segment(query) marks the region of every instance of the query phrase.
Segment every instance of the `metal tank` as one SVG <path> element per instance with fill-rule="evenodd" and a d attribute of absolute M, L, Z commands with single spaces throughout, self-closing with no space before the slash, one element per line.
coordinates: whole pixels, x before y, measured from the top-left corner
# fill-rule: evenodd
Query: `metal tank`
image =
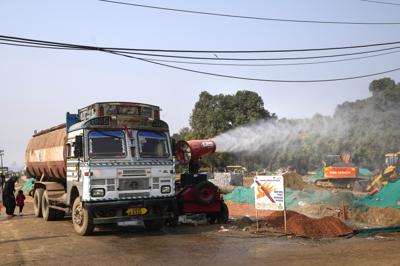
<path fill-rule="evenodd" d="M 41 177 L 48 178 L 64 179 L 65 183 L 66 173 L 66 158 L 67 154 L 66 139 L 66 126 L 63 124 L 58 126 L 45 130 L 33 135 L 28 144 L 25 155 L 26 169 L 28 175 L 40 179 Z"/>

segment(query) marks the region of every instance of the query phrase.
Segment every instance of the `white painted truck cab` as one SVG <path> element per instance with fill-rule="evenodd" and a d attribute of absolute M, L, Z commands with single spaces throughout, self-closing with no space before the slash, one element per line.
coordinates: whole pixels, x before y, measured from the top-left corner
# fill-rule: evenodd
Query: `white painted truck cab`
<path fill-rule="evenodd" d="M 67 121 L 65 127 L 65 146 L 64 150 L 65 172 L 65 179 L 52 177 L 42 178 L 35 183 L 35 190 L 44 190 L 34 194 L 37 198 L 37 208 L 42 208 L 42 212 L 51 212 L 50 218 L 55 218 L 63 212 L 71 211 L 74 228 L 78 234 L 85 235 L 91 234 L 96 225 L 124 222 L 134 220 L 142 220 L 147 229 L 158 229 L 162 227 L 166 219 L 171 217 L 175 199 L 175 176 L 168 125 L 159 118 L 159 107 L 143 104 L 118 102 L 114 103 L 107 102 L 94 104 L 79 110 L 77 115 L 67 114 Z M 43 195 L 46 190 L 47 200 Z"/>

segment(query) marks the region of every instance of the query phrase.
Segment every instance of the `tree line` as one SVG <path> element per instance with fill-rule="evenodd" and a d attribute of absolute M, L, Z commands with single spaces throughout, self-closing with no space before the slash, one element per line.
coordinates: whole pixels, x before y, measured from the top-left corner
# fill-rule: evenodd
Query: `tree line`
<path fill-rule="evenodd" d="M 260 170 L 265 169 L 273 171 L 279 168 L 291 166 L 302 172 L 319 169 L 325 156 L 331 154 L 341 154 L 348 151 L 352 156 L 353 162 L 359 165 L 373 170 L 382 168 L 385 153 L 400 151 L 400 84 L 389 78 L 383 78 L 371 82 L 368 89 L 372 95 L 368 98 L 351 102 L 345 102 L 337 106 L 332 116 L 325 116 L 317 114 L 307 119 L 294 119 L 278 118 L 276 114 L 269 111 L 264 107 L 263 99 L 255 92 L 242 90 L 233 95 L 212 95 L 205 91 L 201 92 L 191 114 L 189 123 L 190 127 L 184 128 L 172 136 L 177 140 L 204 139 L 211 138 L 235 128 L 265 121 L 299 129 L 294 137 L 286 140 L 284 144 L 280 143 L 273 144 L 256 153 L 243 153 L 213 154 L 203 158 L 203 164 L 211 168 L 221 168 L 230 164 L 240 164 L 251 170 Z"/>

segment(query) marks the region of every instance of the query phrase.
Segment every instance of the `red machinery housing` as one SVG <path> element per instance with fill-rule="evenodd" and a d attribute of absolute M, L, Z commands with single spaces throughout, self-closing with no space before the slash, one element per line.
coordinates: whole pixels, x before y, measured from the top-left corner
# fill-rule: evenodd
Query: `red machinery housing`
<path fill-rule="evenodd" d="M 189 171 L 182 174 L 180 180 L 176 184 L 176 188 L 177 204 L 175 212 L 175 221 L 171 223 L 176 225 L 179 215 L 188 214 L 198 214 L 202 213 L 206 214 L 207 218 L 210 223 L 227 223 L 229 215 L 227 207 L 220 192 L 219 188 L 207 180 L 207 174 L 198 173 L 200 166 L 200 158 L 204 155 L 215 152 L 216 146 L 214 140 L 193 140 L 189 141 L 180 141 L 175 144 L 175 155 L 180 164 L 189 164 Z"/>

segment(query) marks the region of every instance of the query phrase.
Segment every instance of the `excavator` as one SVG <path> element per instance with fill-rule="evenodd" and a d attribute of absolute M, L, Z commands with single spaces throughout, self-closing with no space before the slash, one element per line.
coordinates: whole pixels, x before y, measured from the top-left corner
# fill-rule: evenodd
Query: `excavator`
<path fill-rule="evenodd" d="M 394 182 L 398 180 L 400 180 L 400 150 L 399 152 L 393 153 L 389 153 L 385 155 L 385 167 L 379 175 L 375 177 L 375 179 L 368 185 L 367 190 L 368 191 L 370 196 L 374 195 L 381 190 L 383 186 L 384 186 L 390 182 Z"/>
<path fill-rule="evenodd" d="M 318 186 L 328 188 L 333 188 L 352 189 L 354 185 L 355 181 L 359 180 L 358 172 L 358 168 L 355 164 L 351 162 L 351 158 L 350 153 L 346 152 L 341 155 L 328 155 L 324 158 L 323 165 L 324 163 L 323 172 L 323 178 L 314 182 Z"/>

